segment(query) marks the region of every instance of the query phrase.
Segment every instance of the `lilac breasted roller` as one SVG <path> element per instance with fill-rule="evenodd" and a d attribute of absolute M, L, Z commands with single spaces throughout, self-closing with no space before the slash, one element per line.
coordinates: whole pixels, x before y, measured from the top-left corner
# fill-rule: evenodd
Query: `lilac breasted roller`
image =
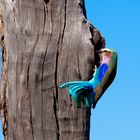
<path fill-rule="evenodd" d="M 116 74 L 117 64 L 117 59 L 118 55 L 116 51 L 113 49 L 104 48 L 99 51 L 98 52 L 100 56 L 101 62 L 100 66 L 97 68 L 96 68 L 92 79 L 88 81 L 73 81 L 64 83 L 59 86 L 60 88 L 64 88 L 68 87 L 69 93 L 69 94 L 76 103 L 78 107 L 80 106 L 82 102 L 84 103 L 86 107 L 92 107 L 94 108 L 97 102 L 105 91 L 110 85 L 114 79 Z"/>

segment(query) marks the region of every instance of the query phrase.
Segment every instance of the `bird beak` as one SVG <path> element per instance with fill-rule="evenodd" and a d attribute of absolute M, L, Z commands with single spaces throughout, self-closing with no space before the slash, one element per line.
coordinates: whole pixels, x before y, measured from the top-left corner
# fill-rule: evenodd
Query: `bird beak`
<path fill-rule="evenodd" d="M 97 50 L 96 53 L 102 53 L 104 51 L 100 50 Z"/>
<path fill-rule="evenodd" d="M 95 51 L 98 53 L 103 53 L 105 50 L 105 48 L 102 48 L 102 49 Z"/>

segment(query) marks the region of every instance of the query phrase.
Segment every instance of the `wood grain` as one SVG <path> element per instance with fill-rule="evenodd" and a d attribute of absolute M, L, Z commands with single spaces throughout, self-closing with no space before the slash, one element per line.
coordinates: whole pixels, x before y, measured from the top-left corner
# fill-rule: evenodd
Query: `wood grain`
<path fill-rule="evenodd" d="M 73 1 L 65 0 L 1 0 L 0 3 L 3 11 L 4 25 L 5 48 L 4 49 L 6 58 L 5 62 L 6 66 L 6 72 L 3 65 L 3 76 L 5 76 L 6 87 L 1 94 L 6 96 L 6 100 L 5 101 L 7 105 L 6 108 L 7 112 L 5 121 L 7 126 L 5 130 L 5 139 L 8 140 L 89 140 L 90 118 L 90 109 L 86 109 L 83 105 L 81 108 L 77 108 L 75 104 L 68 95 L 66 90 L 58 89 L 59 84 L 67 81 L 76 80 L 89 80 L 92 76 L 94 65 L 99 63 L 94 51 L 104 47 L 104 41 L 99 31 L 90 24 L 86 18 L 86 13 L 84 4 L 84 0 L 71 0 Z"/>

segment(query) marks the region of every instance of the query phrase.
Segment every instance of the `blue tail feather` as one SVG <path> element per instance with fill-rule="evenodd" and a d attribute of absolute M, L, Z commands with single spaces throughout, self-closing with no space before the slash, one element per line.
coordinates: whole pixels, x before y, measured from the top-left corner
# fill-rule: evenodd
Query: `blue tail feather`
<path fill-rule="evenodd" d="M 76 102 L 77 106 L 80 106 L 83 101 L 84 103 L 86 106 L 86 107 L 90 107 L 92 104 L 94 100 L 93 98 L 94 98 L 93 92 L 93 88 L 90 82 L 88 81 L 73 81 L 75 82 L 70 82 L 64 83 L 59 86 L 60 88 L 64 88 L 68 87 L 70 97 L 71 95 L 72 97 L 72 99 Z"/>

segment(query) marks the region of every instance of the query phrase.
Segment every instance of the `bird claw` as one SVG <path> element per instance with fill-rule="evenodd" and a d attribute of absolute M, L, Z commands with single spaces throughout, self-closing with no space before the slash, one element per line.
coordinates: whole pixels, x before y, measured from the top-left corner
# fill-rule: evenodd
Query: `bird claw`
<path fill-rule="evenodd" d="M 97 70 L 97 66 L 95 64 L 93 69 L 94 73 L 93 75 L 94 77 Z"/>
<path fill-rule="evenodd" d="M 92 70 L 96 71 L 97 69 L 97 67 L 98 66 L 94 65 L 94 69 Z"/>

